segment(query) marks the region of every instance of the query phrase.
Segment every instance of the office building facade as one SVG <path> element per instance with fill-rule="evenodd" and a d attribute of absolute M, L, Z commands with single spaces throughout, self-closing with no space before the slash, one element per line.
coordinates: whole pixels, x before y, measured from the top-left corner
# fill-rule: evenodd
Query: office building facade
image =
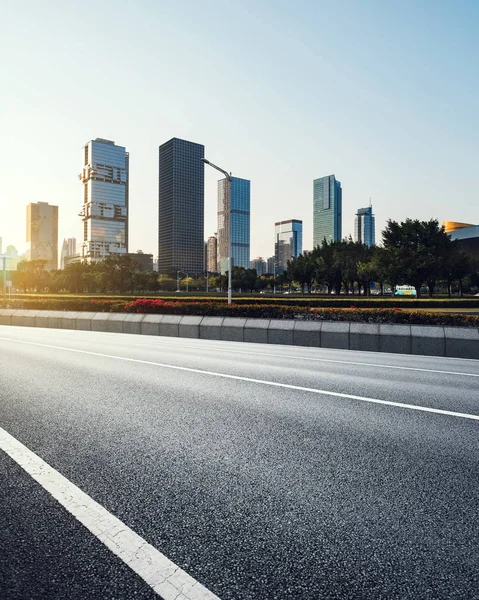
<path fill-rule="evenodd" d="M 267 273 L 267 263 L 262 257 L 258 257 L 251 260 L 251 268 L 256 270 L 257 275 L 263 275 Z"/>
<path fill-rule="evenodd" d="M 334 175 L 331 175 L 314 180 L 313 185 L 313 243 L 314 247 L 321 245 L 324 239 L 328 242 L 339 241 L 342 239 L 342 192 L 341 183 L 337 181 Z"/>
<path fill-rule="evenodd" d="M 204 156 L 204 145 L 173 138 L 159 147 L 159 223 L 158 268 L 160 273 L 183 271 L 194 277 L 204 271 L 204 166 L 201 160 Z"/>
<path fill-rule="evenodd" d="M 207 243 L 207 254 L 206 252 L 207 260 L 207 271 L 211 273 L 218 273 L 217 260 L 218 245 L 217 242 L 217 234 L 209 237 Z"/>
<path fill-rule="evenodd" d="M 362 243 L 369 247 L 374 246 L 375 244 L 375 217 L 372 210 L 372 206 L 358 209 L 355 217 L 354 236 L 354 241 Z"/>
<path fill-rule="evenodd" d="M 46 260 L 45 269 L 50 270 L 58 269 L 58 206 L 54 206 L 44 202 L 27 204 L 27 227 L 26 238 L 27 244 L 26 259 L 30 261 L 33 260 Z"/>
<path fill-rule="evenodd" d="M 83 185 L 83 206 L 80 213 L 83 223 L 83 242 L 81 248 L 81 256 L 84 261 L 92 262 L 105 259 L 112 254 L 124 254 L 128 252 L 128 219 L 129 197 L 129 156 L 124 147 L 116 145 L 113 141 L 97 138 L 87 143 L 83 149 L 83 159 L 84 165 L 79 177 Z"/>
<path fill-rule="evenodd" d="M 218 268 L 222 275 L 228 270 L 228 259 L 230 251 L 229 245 L 231 231 L 231 256 L 233 266 L 249 268 L 250 262 L 250 181 L 232 176 L 230 183 L 226 178 L 218 181 Z M 231 229 L 229 217 L 231 211 Z"/>
<path fill-rule="evenodd" d="M 301 220 L 291 219 L 291 220 L 275 222 L 275 251 L 276 273 L 282 273 L 286 270 L 288 261 L 297 258 L 302 252 L 302 233 L 303 225 Z"/>

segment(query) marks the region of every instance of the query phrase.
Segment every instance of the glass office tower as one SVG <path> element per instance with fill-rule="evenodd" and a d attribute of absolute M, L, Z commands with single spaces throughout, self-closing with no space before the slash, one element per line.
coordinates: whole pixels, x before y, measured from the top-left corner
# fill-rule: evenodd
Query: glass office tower
<path fill-rule="evenodd" d="M 275 260 L 277 273 L 282 273 L 286 270 L 288 261 L 298 257 L 302 252 L 302 220 L 293 219 L 275 223 Z"/>
<path fill-rule="evenodd" d="M 342 240 L 342 190 L 340 182 L 336 180 L 335 175 L 331 175 L 314 180 L 313 185 L 313 247 L 320 246 L 325 238 L 327 242 L 338 241 Z"/>
<path fill-rule="evenodd" d="M 354 241 L 363 243 L 369 247 L 375 245 L 375 217 L 372 211 L 372 206 L 358 209 L 355 218 Z"/>
<path fill-rule="evenodd" d="M 229 245 L 229 217 L 230 197 L 231 195 L 231 254 L 233 266 L 249 268 L 250 264 L 250 181 L 232 176 L 230 184 L 226 178 L 218 181 L 218 267 L 223 275 L 228 269 Z"/>
<path fill-rule="evenodd" d="M 205 248 L 204 241 L 204 165 L 201 159 L 204 158 L 204 145 L 173 138 L 159 147 L 159 230 L 158 253 L 158 269 L 160 273 L 172 273 L 180 270 L 194 276 L 203 272 Z"/>
<path fill-rule="evenodd" d="M 27 205 L 27 228 L 26 237 L 27 243 L 26 258 L 28 261 L 37 260 L 42 260 L 46 261 L 45 270 L 54 270 L 58 269 L 58 206 L 54 206 L 44 202 L 32 203 Z"/>
<path fill-rule="evenodd" d="M 83 148 L 84 158 L 84 166 L 79 178 L 83 185 L 83 207 L 79 214 L 82 218 L 84 228 L 81 255 L 82 259 L 89 262 L 103 260 L 111 254 L 125 254 L 128 250 L 128 197 L 129 175 L 129 157 L 124 147 L 116 145 L 113 141 L 97 138 L 87 143 Z"/>

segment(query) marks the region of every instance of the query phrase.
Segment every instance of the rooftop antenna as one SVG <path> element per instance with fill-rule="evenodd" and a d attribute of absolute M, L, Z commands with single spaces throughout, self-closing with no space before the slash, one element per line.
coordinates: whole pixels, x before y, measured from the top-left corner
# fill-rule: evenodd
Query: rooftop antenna
<path fill-rule="evenodd" d="M 369 197 L 369 204 L 370 208 L 372 205 L 371 201 L 371 197 Z"/>

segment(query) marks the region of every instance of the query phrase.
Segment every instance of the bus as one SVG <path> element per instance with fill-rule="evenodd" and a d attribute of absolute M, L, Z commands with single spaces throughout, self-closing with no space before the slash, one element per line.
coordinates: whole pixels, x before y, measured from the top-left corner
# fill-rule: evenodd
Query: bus
<path fill-rule="evenodd" d="M 414 286 L 406 285 L 400 285 L 395 288 L 394 296 L 412 296 L 416 297 L 418 295 Z"/>

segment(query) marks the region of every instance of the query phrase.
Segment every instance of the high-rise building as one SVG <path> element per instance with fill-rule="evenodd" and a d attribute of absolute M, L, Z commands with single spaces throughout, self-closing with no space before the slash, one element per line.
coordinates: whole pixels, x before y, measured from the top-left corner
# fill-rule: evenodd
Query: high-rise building
<path fill-rule="evenodd" d="M 58 206 L 54 206 L 44 202 L 37 203 L 31 203 L 27 205 L 27 230 L 26 234 L 27 248 L 26 256 L 27 260 L 46 260 L 45 270 L 53 270 L 58 268 Z"/>
<path fill-rule="evenodd" d="M 82 218 L 84 231 L 81 253 L 82 259 L 89 262 L 103 260 L 111 254 L 125 254 L 128 250 L 128 214 L 129 192 L 129 156 L 124 147 L 118 146 L 112 141 L 97 138 L 87 143 L 83 149 L 83 159 L 84 165 L 79 177 L 83 185 L 83 206 L 80 214 Z"/>
<path fill-rule="evenodd" d="M 314 190 L 313 199 L 313 247 L 321 245 L 324 239 L 329 242 L 342 240 L 342 190 L 340 182 L 336 180 L 335 175 L 331 175 L 314 180 L 313 185 Z"/>
<path fill-rule="evenodd" d="M 251 268 L 256 270 L 258 276 L 259 275 L 263 275 L 267 273 L 267 263 L 262 257 L 258 257 L 251 260 Z"/>
<path fill-rule="evenodd" d="M 63 242 L 61 251 L 60 260 L 60 269 L 64 269 L 66 263 L 65 262 L 66 257 L 68 257 L 76 255 L 76 238 L 66 238 Z"/>
<path fill-rule="evenodd" d="M 204 158 L 204 145 L 173 138 L 159 147 L 159 226 L 158 269 L 160 273 L 174 272 L 178 270 L 184 271 L 193 276 L 204 271 L 204 165 L 201 159 Z"/>
<path fill-rule="evenodd" d="M 267 258 L 267 271 L 265 271 L 269 274 L 274 274 L 275 272 L 276 257 L 274 256 Z"/>
<path fill-rule="evenodd" d="M 291 219 L 291 220 L 275 222 L 275 249 L 276 273 L 282 273 L 286 270 L 288 261 L 298 257 L 302 252 L 302 220 Z"/>
<path fill-rule="evenodd" d="M 211 273 L 218 273 L 217 260 L 217 253 L 218 249 L 217 240 L 217 234 L 215 233 L 214 235 L 209 237 L 207 243 L 207 271 Z"/>
<path fill-rule="evenodd" d="M 231 257 L 233 266 L 249 268 L 250 260 L 250 181 L 232 176 L 230 183 L 226 178 L 218 181 L 218 267 L 222 275 L 228 270 L 228 259 L 230 252 L 230 225 L 229 218 L 231 201 Z"/>
<path fill-rule="evenodd" d="M 360 242 L 370 247 L 375 245 L 375 217 L 372 211 L 372 206 L 358 209 L 355 217 L 354 238 L 354 242 Z"/>

